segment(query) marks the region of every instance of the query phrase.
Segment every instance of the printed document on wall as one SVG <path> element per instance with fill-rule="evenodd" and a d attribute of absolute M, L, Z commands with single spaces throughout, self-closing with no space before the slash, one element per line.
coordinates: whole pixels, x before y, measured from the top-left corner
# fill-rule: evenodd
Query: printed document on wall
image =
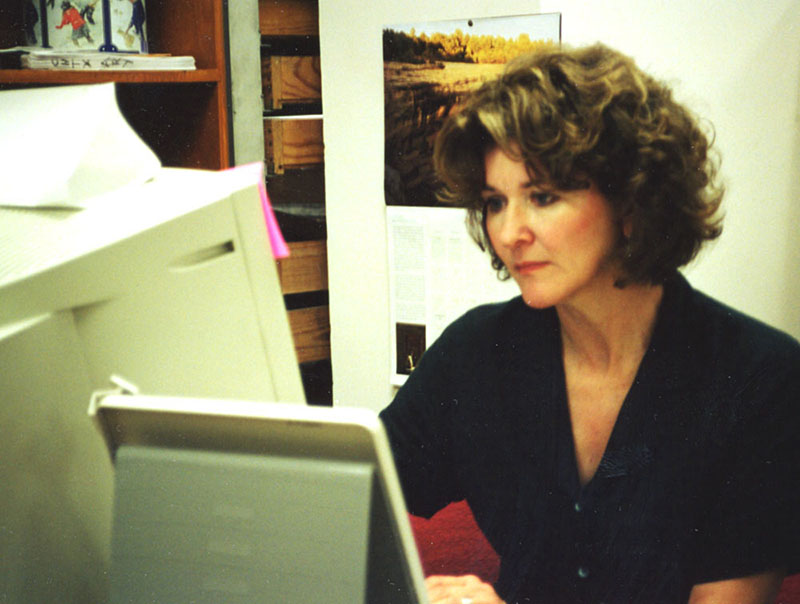
<path fill-rule="evenodd" d="M 431 345 L 448 325 L 468 310 L 483 303 L 507 300 L 518 294 L 518 289 L 514 281 L 500 281 L 491 266 L 488 254 L 481 251 L 468 234 L 466 224 L 466 211 L 458 208 L 388 206 L 387 214 L 389 254 L 392 384 L 401 385 L 413 370 L 425 349 Z"/>

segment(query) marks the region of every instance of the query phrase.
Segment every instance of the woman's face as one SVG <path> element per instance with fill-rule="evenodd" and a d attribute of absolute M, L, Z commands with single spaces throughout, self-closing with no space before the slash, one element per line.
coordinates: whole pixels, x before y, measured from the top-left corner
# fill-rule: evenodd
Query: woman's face
<path fill-rule="evenodd" d="M 592 184 L 589 188 L 571 191 L 554 190 L 546 181 L 534 180 L 523 162 L 514 160 L 496 147 L 485 155 L 486 182 L 482 194 L 485 205 L 485 226 L 491 245 L 519 286 L 524 300 L 531 307 L 539 308 L 591 299 L 592 295 L 612 285 L 616 277 L 612 255 L 619 237 L 619 228 L 608 201 Z"/>

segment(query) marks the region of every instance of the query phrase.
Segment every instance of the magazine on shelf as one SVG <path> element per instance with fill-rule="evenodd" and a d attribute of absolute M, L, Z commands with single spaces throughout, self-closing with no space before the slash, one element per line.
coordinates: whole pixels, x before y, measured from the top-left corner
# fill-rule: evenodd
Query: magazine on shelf
<path fill-rule="evenodd" d="M 86 70 L 91 71 L 114 70 L 120 71 L 135 70 L 196 70 L 195 59 L 191 56 L 176 56 L 165 54 L 142 54 L 114 52 L 61 50 L 45 49 L 32 49 L 23 53 L 20 60 L 22 68 L 50 70 Z"/>

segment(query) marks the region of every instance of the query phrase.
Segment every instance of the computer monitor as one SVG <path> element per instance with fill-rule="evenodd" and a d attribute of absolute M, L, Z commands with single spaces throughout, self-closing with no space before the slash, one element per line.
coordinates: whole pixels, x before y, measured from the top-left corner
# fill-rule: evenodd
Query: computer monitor
<path fill-rule="evenodd" d="M 102 442 L 85 411 L 93 391 L 109 388 L 111 375 L 118 375 L 148 394 L 304 402 L 304 396 L 275 265 L 271 253 L 257 180 L 250 171 L 211 172 L 163 168 L 151 182 L 94 197 L 84 210 L 0 207 L 0 418 L 5 436 L 0 440 L 0 477 L 5 495 L 0 500 L 0 556 L 6 569 L 0 575 L 0 590 L 9 602 L 56 601 L 103 602 L 107 587 L 113 482 L 112 468 Z"/>
<path fill-rule="evenodd" d="M 71 315 L 93 387 L 105 388 L 111 374 L 119 374 L 148 394 L 172 394 L 302 402 L 304 396 L 258 190 L 252 171 L 214 172 L 163 168 L 151 182 L 107 194 L 82 211 L 3 208 L 0 212 L 4 233 L 2 247 L 11 263 L 0 269 L 0 326 L 59 312 Z"/>
<path fill-rule="evenodd" d="M 427 602 L 422 571 L 385 432 L 376 414 L 366 409 L 305 407 L 272 403 L 126 395 L 96 396 L 90 408 L 116 462 L 116 483 L 111 575 L 111 604 L 126 602 L 184 602 L 233 604 L 335 602 L 374 604 L 414 604 Z"/>

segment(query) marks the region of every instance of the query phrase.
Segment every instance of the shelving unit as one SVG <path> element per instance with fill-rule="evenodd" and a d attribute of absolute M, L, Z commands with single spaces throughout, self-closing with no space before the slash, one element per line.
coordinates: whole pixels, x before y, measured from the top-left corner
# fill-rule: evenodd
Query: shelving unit
<path fill-rule="evenodd" d="M 194 56 L 197 69 L 190 71 L 104 71 L 100 72 L 0 69 L 0 90 L 25 87 L 115 82 L 118 101 L 123 115 L 166 166 L 221 169 L 233 164 L 264 159 L 267 166 L 267 189 L 293 256 L 278 264 L 284 283 L 284 293 L 308 401 L 323 405 L 332 403 L 328 300 L 319 41 L 317 0 L 258 0 L 258 26 L 261 49 L 242 48 L 237 35 L 243 26 L 254 27 L 244 3 L 234 6 L 221 0 L 146 0 L 149 52 Z M 21 0 L 0 0 L 0 49 L 24 44 Z M 230 27 L 232 67 L 241 68 L 257 52 L 261 60 L 261 89 L 251 85 L 248 77 L 239 78 L 236 68 L 228 72 L 226 25 Z M 264 134 L 263 155 L 250 149 L 234 158 L 232 136 L 234 116 L 242 143 L 255 128 Z M 261 129 L 247 112 L 229 108 L 238 101 L 243 106 L 261 92 L 264 102 Z"/>
<path fill-rule="evenodd" d="M 147 32 L 151 52 L 194 56 L 197 69 L 190 71 L 56 71 L 17 69 L 0 69 L 0 90 L 30 86 L 43 86 L 115 82 L 120 108 L 130 123 L 166 166 L 217 169 L 228 167 L 231 163 L 226 55 L 223 0 L 148 0 L 146 4 L 147 14 Z M 0 49 L 24 44 L 22 32 L 22 2 L 4 1 L 0 6 Z"/>
<path fill-rule="evenodd" d="M 267 189 L 292 255 L 278 264 L 283 290 L 308 401 L 313 404 L 332 404 L 325 213 L 324 168 L 318 13 L 318 0 L 259 0 L 259 22 L 261 37 L 262 92 L 264 100 L 264 153 L 267 169 Z"/>

